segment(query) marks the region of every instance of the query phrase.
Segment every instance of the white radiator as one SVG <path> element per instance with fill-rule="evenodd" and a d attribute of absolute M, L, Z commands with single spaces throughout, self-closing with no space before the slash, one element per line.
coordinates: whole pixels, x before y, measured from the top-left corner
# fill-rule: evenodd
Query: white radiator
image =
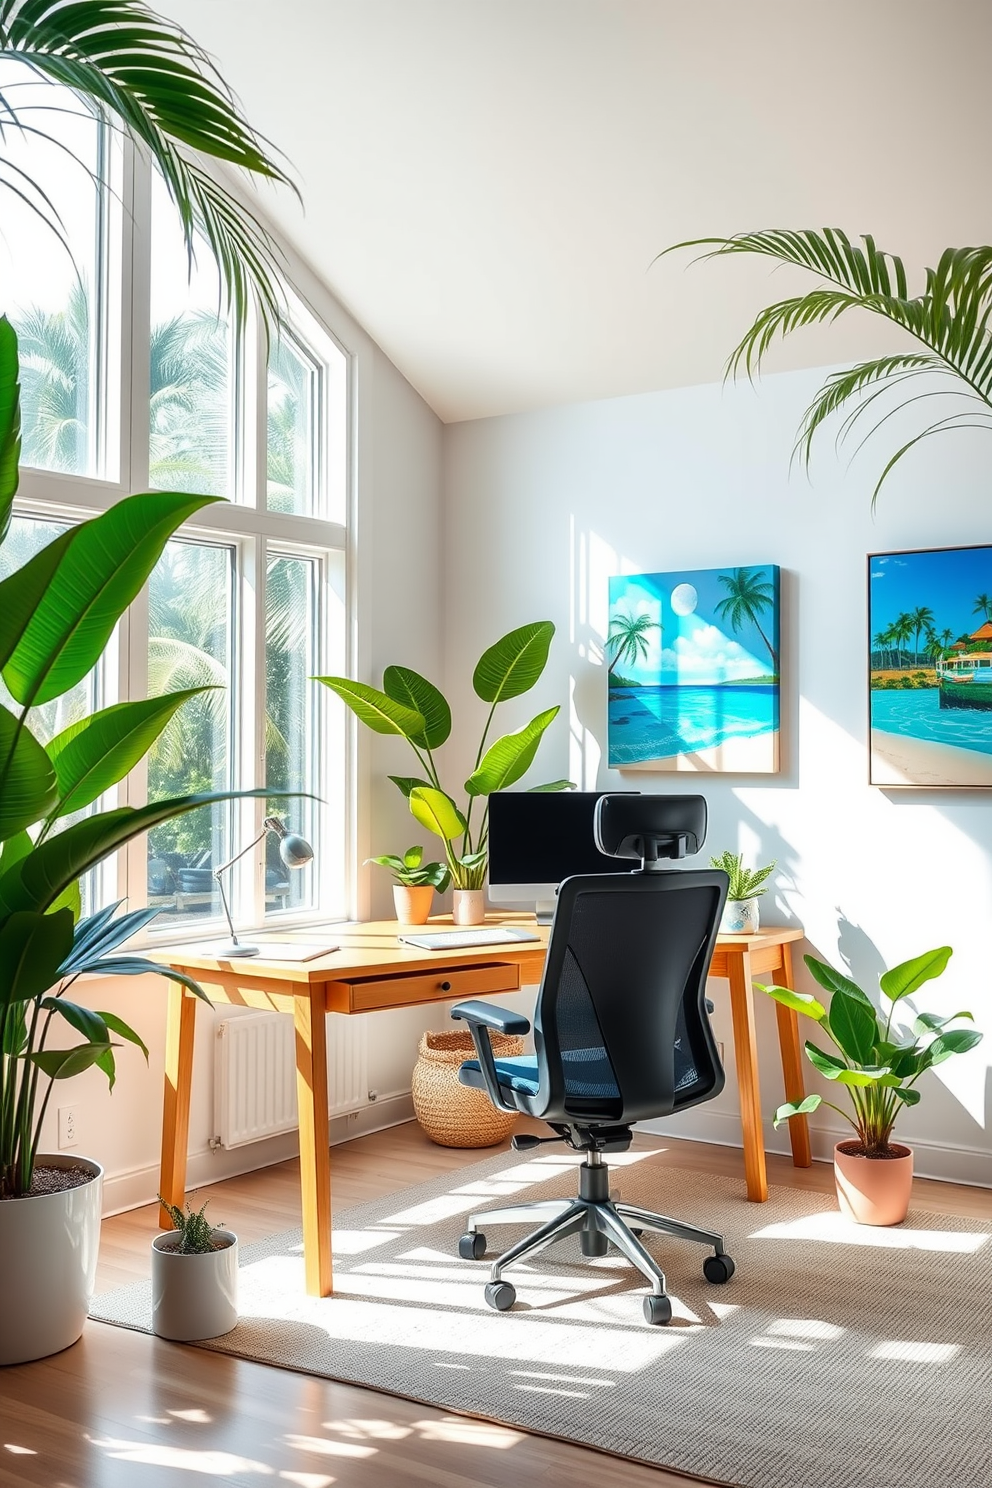
<path fill-rule="evenodd" d="M 221 1147 L 232 1148 L 295 1129 L 298 1125 L 294 1019 L 285 1013 L 255 1012 L 221 1021 L 217 1026 L 215 1065 L 215 1128 Z M 367 1018 L 328 1014 L 328 1102 L 331 1117 L 362 1109 L 368 1104 Z"/>

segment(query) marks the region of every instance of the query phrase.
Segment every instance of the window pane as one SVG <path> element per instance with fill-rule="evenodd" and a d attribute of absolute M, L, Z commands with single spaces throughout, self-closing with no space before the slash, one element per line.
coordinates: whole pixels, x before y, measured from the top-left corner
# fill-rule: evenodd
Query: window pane
<path fill-rule="evenodd" d="M 315 494 L 319 480 L 319 436 L 321 373 L 315 361 L 296 340 L 284 329 L 270 351 L 268 372 L 267 463 L 267 506 L 271 510 L 309 516 L 315 512 Z"/>
<path fill-rule="evenodd" d="M 202 244 L 190 272 L 177 215 L 159 174 L 153 177 L 152 210 L 150 400 L 150 484 L 156 488 L 216 495 L 232 495 L 233 408 L 232 339 L 228 322 L 221 314 L 220 278 L 208 249 Z"/>
<path fill-rule="evenodd" d="M 271 554 L 267 565 L 266 596 L 266 783 L 270 789 L 316 791 L 315 750 L 316 685 L 312 680 L 317 664 L 317 612 L 316 597 L 319 568 L 315 559 Z M 315 870 L 311 865 L 289 871 L 281 861 L 278 838 L 272 833 L 266 838 L 266 912 L 310 906 L 314 901 Z M 312 842 L 315 834 L 314 802 L 305 800 L 269 800 L 267 810 L 283 819 L 291 831 L 297 832 Z"/>
<path fill-rule="evenodd" d="M 30 710 L 28 720 L 32 733 L 41 743 L 46 745 L 66 728 L 88 716 L 103 704 L 100 695 L 101 667 L 99 663 L 86 677 L 61 697 Z M 69 524 L 15 515 L 0 551 L 0 582 L 19 569 L 33 556 L 67 529 Z M 85 875 L 80 881 L 84 913 L 90 913 L 109 897 L 100 895 L 98 869 Z M 57 830 L 62 830 L 98 810 L 102 804 L 98 802 L 60 819 Z M 0 704 L 18 716 L 22 708 L 13 700 L 0 676 Z"/>
<path fill-rule="evenodd" d="M 19 335 L 22 394 L 22 462 L 27 465 L 85 475 L 96 474 L 96 420 L 94 407 L 98 342 L 98 231 L 102 195 L 94 180 L 100 173 L 103 136 L 96 119 L 69 90 L 37 81 L 27 66 L 6 62 L 0 66 L 0 90 L 29 129 L 41 129 L 59 143 L 53 143 L 5 124 L 0 180 L 22 192 L 50 218 L 52 212 L 17 173 L 23 170 L 46 194 L 60 217 L 73 257 L 28 204 L 9 189 L 2 192 L 3 232 L 0 236 L 0 282 L 3 286 L 3 309 Z"/>
<path fill-rule="evenodd" d="M 234 549 L 229 547 L 174 540 L 169 543 L 149 582 L 149 695 L 155 695 L 207 684 L 215 689 L 182 705 L 148 755 L 148 801 L 198 792 L 233 789 L 232 698 L 229 683 L 232 676 Z M 162 909 L 156 927 L 178 918 L 218 916 L 223 912 L 211 871 L 231 855 L 231 804 L 221 803 L 166 822 L 148 834 L 148 903 Z"/>

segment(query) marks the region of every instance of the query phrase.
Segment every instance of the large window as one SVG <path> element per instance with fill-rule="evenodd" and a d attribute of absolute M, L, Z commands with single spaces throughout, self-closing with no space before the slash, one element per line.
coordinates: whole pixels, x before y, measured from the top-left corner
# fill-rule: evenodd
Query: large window
<path fill-rule="evenodd" d="M 102 322 L 108 256 L 102 246 L 106 192 L 93 184 L 107 175 L 107 132 L 73 94 L 44 85 L 22 63 L 0 65 L 0 90 L 23 113 L 29 130 L 39 110 L 45 110 L 44 128 L 55 137 L 51 142 L 6 126 L 2 150 L 9 164 L 6 177 L 17 190 L 3 192 L 3 231 L 0 235 L 0 284 L 3 288 L 3 309 L 20 337 L 23 402 L 23 461 L 45 469 L 95 475 L 101 462 L 96 405 L 101 368 Z M 40 178 L 43 195 L 30 189 L 26 177 Z"/>
<path fill-rule="evenodd" d="M 64 220 L 71 256 L 28 210 L 8 216 L 0 243 L 1 306 L 18 330 L 21 351 L 23 447 L 21 484 L 12 531 L 0 552 L 0 575 L 20 563 L 64 526 L 106 509 L 128 491 L 152 488 L 223 496 L 170 541 L 143 595 L 132 607 L 100 668 L 34 725 L 44 738 L 103 703 L 197 687 L 210 689 L 181 708 L 144 761 L 114 794 L 129 805 L 203 791 L 258 789 L 260 795 L 204 809 L 159 826 L 85 887 L 89 906 L 127 895 L 131 909 L 145 902 L 160 910 L 150 933 L 215 936 L 223 931 L 215 871 L 260 833 L 265 815 L 274 813 L 315 845 L 314 864 L 290 874 L 271 835 L 224 878 L 237 924 L 343 915 L 346 909 L 343 842 L 346 800 L 343 739 L 330 728 L 316 674 L 345 668 L 345 493 L 347 486 L 347 357 L 312 312 L 294 299 L 270 344 L 260 323 L 237 343 L 224 312 L 217 270 L 205 248 L 188 264 L 179 224 L 163 184 L 68 94 L 33 81 L 25 69 L 0 68 L 0 91 L 11 84 L 36 90 L 39 106 L 68 108 L 59 127 L 88 167 L 5 137 L 5 154 L 31 148 L 30 166 Z"/>

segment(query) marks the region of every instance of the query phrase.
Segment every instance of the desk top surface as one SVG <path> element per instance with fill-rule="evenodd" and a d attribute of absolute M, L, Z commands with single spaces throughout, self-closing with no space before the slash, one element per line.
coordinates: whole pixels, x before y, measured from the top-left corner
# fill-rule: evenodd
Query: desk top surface
<path fill-rule="evenodd" d="M 262 954 L 254 957 L 220 958 L 209 942 L 156 948 L 154 955 L 159 962 L 195 972 L 212 971 L 245 980 L 258 978 L 306 985 L 429 971 L 442 967 L 519 963 L 543 959 L 551 926 L 536 924 L 533 914 L 486 914 L 486 925 L 511 925 L 535 930 L 538 940 L 443 950 L 425 950 L 398 942 L 399 933 L 468 928 L 455 926 L 450 915 L 434 916 L 426 927 L 400 926 L 396 921 L 342 922 L 290 932 L 261 931 Z M 751 952 L 803 939 L 802 927 L 766 927 L 754 935 L 718 935 L 717 949 L 739 948 Z M 303 961 L 271 960 L 264 955 L 265 945 L 302 943 L 315 944 L 325 941 L 336 949 Z"/>

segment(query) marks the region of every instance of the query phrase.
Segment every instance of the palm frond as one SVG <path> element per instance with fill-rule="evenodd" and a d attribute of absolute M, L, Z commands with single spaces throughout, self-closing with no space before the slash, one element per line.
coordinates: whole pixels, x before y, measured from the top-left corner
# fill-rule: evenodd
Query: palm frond
<path fill-rule="evenodd" d="M 192 257 L 196 232 L 202 233 L 218 264 L 230 309 L 238 328 L 244 325 L 253 294 L 268 325 L 275 325 L 280 303 L 281 257 L 260 221 L 202 168 L 190 151 L 242 170 L 249 176 L 295 187 L 271 153 L 269 144 L 251 129 L 236 99 L 204 50 L 178 25 L 158 15 L 141 0 L 0 0 L 0 55 L 27 62 L 43 79 L 69 87 L 117 121 L 159 168 L 179 214 L 188 254 Z M 17 107 L 5 98 L 7 119 L 17 119 Z"/>
<path fill-rule="evenodd" d="M 958 381 L 960 393 L 992 410 L 992 246 L 946 248 L 935 268 L 926 268 L 923 292 L 911 297 L 903 260 L 879 249 L 868 234 L 856 245 L 841 230 L 828 228 L 821 231 L 776 229 L 682 242 L 667 250 L 698 248 L 704 260 L 747 252 L 811 271 L 829 285 L 775 303 L 760 312 L 727 361 L 728 378 L 743 372 L 753 379 L 772 343 L 807 325 L 832 321 L 852 309 L 862 309 L 894 323 L 924 346 L 922 352 L 883 357 L 831 375 L 805 413 L 793 453 L 808 466 L 815 433 L 829 417 L 855 399 L 857 405 L 836 436 L 841 444 L 875 400 L 915 376 L 951 375 Z M 872 498 L 873 507 L 882 483 L 901 458 L 923 438 L 954 428 L 987 427 L 991 421 L 982 409 L 969 409 L 939 420 L 902 446 L 884 468 Z M 934 389 L 903 399 L 874 423 L 858 448 L 897 412 L 929 397 L 947 397 L 947 389 Z"/>

